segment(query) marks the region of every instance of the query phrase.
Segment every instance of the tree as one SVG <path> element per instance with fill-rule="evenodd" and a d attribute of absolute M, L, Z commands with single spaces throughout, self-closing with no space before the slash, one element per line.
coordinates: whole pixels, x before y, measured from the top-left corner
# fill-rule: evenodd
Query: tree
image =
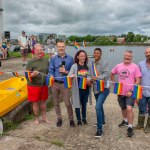
<path fill-rule="evenodd" d="M 133 39 L 133 42 L 141 42 L 141 40 L 142 36 L 140 34 L 136 34 Z"/>
<path fill-rule="evenodd" d="M 69 39 L 69 41 L 73 41 L 71 42 L 76 41 L 77 36 L 71 35 L 73 36 L 71 36 L 67 39 Z"/>
<path fill-rule="evenodd" d="M 113 44 L 113 43 L 108 36 L 100 36 L 95 40 L 95 44 L 98 45 L 109 45 Z"/>
<path fill-rule="evenodd" d="M 92 36 L 90 35 L 86 35 L 84 38 L 85 41 L 88 42 L 92 42 Z"/>
<path fill-rule="evenodd" d="M 126 42 L 133 42 L 133 40 L 134 36 L 135 36 L 133 32 L 128 32 L 127 36 L 126 37 Z"/>

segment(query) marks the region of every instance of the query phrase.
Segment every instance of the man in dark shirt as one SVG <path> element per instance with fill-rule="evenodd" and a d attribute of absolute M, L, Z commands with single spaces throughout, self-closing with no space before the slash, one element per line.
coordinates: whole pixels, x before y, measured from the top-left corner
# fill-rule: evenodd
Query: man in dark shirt
<path fill-rule="evenodd" d="M 60 93 L 63 94 L 63 100 L 67 109 L 68 115 L 70 122 L 70 126 L 73 127 L 75 126 L 73 119 L 73 112 L 72 107 L 70 101 L 70 89 L 66 88 L 64 88 L 64 83 L 63 85 L 64 80 L 63 77 L 68 75 L 70 69 L 73 63 L 73 58 L 65 53 L 65 43 L 62 41 L 58 41 L 57 43 L 58 55 L 55 56 L 50 59 L 49 71 L 48 75 L 51 76 L 52 76 L 56 79 L 55 80 L 54 84 L 51 89 L 52 91 L 52 95 L 54 102 L 55 109 L 57 116 L 58 122 L 57 120 L 56 126 L 59 127 L 62 125 L 62 118 L 60 106 L 60 102 L 59 98 Z"/>

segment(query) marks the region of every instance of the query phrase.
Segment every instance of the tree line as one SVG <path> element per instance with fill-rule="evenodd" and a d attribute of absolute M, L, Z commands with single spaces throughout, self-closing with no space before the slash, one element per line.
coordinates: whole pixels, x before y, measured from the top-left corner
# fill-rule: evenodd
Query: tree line
<path fill-rule="evenodd" d="M 117 38 L 125 38 L 125 44 L 141 44 L 145 43 L 150 39 L 147 35 L 135 34 L 133 32 L 129 32 L 126 34 L 122 34 L 118 36 L 114 35 L 107 35 L 109 36 L 103 35 L 98 35 L 96 36 L 92 35 L 80 36 L 72 35 L 68 37 L 68 42 L 75 42 L 73 41 L 79 42 L 79 43 L 84 41 L 88 43 L 90 45 L 115 45 L 119 44 L 117 42 Z"/>

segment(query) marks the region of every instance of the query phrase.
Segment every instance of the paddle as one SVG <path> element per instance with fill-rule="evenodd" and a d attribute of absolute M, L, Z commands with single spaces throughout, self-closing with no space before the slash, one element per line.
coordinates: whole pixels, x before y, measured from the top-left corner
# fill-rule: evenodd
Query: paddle
<path fill-rule="evenodd" d="M 0 120 L 0 139 L 2 137 L 3 131 L 3 124 L 1 118 Z"/>

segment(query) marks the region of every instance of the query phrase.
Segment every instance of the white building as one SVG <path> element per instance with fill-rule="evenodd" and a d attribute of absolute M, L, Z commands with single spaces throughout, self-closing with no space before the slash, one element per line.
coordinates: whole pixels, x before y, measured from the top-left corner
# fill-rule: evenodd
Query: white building
<path fill-rule="evenodd" d="M 0 43 L 2 41 L 3 31 L 3 11 L 2 4 L 2 0 L 0 0 Z"/>

